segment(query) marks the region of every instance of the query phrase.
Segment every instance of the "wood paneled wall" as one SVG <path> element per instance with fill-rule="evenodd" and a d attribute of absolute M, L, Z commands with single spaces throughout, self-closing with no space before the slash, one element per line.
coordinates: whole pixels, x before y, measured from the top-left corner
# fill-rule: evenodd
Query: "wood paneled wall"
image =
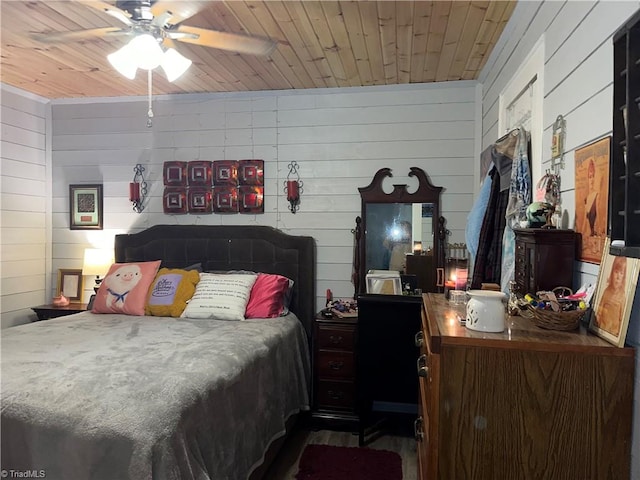
<path fill-rule="evenodd" d="M 0 265 L 1 324 L 2 328 L 30 321 L 35 315 L 29 308 L 43 303 L 50 296 L 45 282 L 49 275 L 47 267 L 48 229 L 48 188 L 46 178 L 46 144 L 48 101 L 38 97 L 7 86 L 2 86 L 0 111 L 1 127 L 0 147 L 1 157 L 0 182 Z"/>
<path fill-rule="evenodd" d="M 348 88 L 233 94 L 179 95 L 154 98 L 153 128 L 146 128 L 146 100 L 131 101 L 53 102 L 53 268 L 81 268 L 84 247 L 112 245 L 115 233 L 136 231 L 155 224 L 267 224 L 293 234 L 311 235 L 317 240 L 317 306 L 322 309 L 327 287 L 337 296 L 350 297 L 354 292 L 351 282 L 353 247 L 352 229 L 360 212 L 359 187 L 368 185 L 377 169 L 390 166 L 395 177 L 388 182 L 415 184 L 407 175 L 411 166 L 423 167 L 435 185 L 444 187 L 442 211 L 451 232 L 450 242 L 463 242 L 466 217 L 473 201 L 473 160 L 478 157 L 475 138 L 477 103 L 475 82 L 467 81 L 411 86 Z M 167 161 L 242 159 L 259 158 L 265 161 L 265 214 L 255 215 L 165 215 L 162 210 L 162 164 Z M 72 183 L 104 183 L 105 200 L 104 231 L 70 231 L 68 223 L 68 185 Z M 134 213 L 128 200 L 128 187 L 136 162 L 144 165 L 150 194 L 142 214 Z M 290 161 L 297 161 L 303 186 L 299 213 L 290 214 L 283 189 Z"/>
<path fill-rule="evenodd" d="M 543 158 L 534 158 L 533 162 L 542 163 L 540 171 L 550 168 L 552 126 L 558 115 L 563 115 L 566 121 L 564 168 L 561 172 L 563 219 L 569 229 L 575 226 L 575 170 L 574 153 L 576 149 L 612 133 L 613 67 L 612 35 L 640 6 L 640 1 L 630 1 L 570 2 L 518 2 L 512 18 L 480 76 L 483 89 L 482 112 L 483 146 L 489 145 L 502 134 L 498 130 L 498 113 L 499 96 L 517 72 L 519 67 L 540 40 L 544 41 Z M 631 478 L 640 478 L 640 358 L 636 357 L 634 440 Z M 574 285 L 596 283 L 599 265 L 575 261 Z M 640 347 L 640 291 L 636 291 L 627 340 Z"/>

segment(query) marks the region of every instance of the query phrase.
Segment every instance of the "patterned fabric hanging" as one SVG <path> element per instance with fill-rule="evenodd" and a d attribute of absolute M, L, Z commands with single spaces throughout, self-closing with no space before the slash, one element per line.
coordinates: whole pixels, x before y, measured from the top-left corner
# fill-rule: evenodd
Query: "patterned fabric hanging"
<path fill-rule="evenodd" d="M 518 140 L 512 168 L 508 202 L 505 214 L 506 223 L 503 238 L 502 266 L 501 271 L 501 288 L 503 292 L 509 293 L 510 281 L 514 279 L 515 263 L 515 235 L 512 228 L 520 226 L 520 221 L 526 221 L 526 208 L 531 202 L 532 186 L 528 154 L 528 134 L 522 126 L 519 130 Z"/>

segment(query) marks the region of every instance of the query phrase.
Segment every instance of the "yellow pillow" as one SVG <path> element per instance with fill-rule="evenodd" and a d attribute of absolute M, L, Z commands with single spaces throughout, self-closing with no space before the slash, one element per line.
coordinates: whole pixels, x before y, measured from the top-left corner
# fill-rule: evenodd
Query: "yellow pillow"
<path fill-rule="evenodd" d="M 172 317 L 180 317 L 188 302 L 195 292 L 196 285 L 199 281 L 199 273 L 195 270 L 188 270 L 161 268 L 158 272 L 149 290 L 145 310 L 145 315 Z"/>

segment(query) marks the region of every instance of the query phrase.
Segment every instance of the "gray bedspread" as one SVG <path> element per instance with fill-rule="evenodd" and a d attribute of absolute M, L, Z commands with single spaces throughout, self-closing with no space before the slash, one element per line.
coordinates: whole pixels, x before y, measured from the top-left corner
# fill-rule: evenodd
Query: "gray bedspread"
<path fill-rule="evenodd" d="M 310 371 L 308 347 L 303 327 L 295 316 L 237 322 L 114 315 L 99 315 L 86 312 L 79 314 L 2 330 L 1 393 L 1 468 L 8 471 L 34 471 L 46 475 L 46 479 L 80 480 L 85 479 L 132 480 L 155 479 L 244 480 L 260 462 L 269 443 L 284 434 L 286 418 L 309 407 L 308 388 Z"/>

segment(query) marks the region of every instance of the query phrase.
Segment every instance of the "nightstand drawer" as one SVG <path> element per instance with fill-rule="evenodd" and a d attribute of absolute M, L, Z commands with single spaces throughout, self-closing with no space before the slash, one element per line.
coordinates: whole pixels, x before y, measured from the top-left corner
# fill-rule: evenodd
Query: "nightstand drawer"
<path fill-rule="evenodd" d="M 319 408 L 340 408 L 349 410 L 353 410 L 355 406 L 355 388 L 353 382 L 333 380 L 320 380 L 318 383 L 317 400 Z"/>
<path fill-rule="evenodd" d="M 354 328 L 351 326 L 339 326 L 333 325 L 329 326 L 323 325 L 318 325 L 318 331 L 317 344 L 319 349 L 329 349 L 353 351 L 355 344 L 355 337 Z"/>
<path fill-rule="evenodd" d="M 334 378 L 336 377 L 353 379 L 355 374 L 355 363 L 353 353 L 349 352 L 323 351 L 319 351 L 317 357 L 317 369 L 318 373 L 321 378 L 328 377 Z"/>

